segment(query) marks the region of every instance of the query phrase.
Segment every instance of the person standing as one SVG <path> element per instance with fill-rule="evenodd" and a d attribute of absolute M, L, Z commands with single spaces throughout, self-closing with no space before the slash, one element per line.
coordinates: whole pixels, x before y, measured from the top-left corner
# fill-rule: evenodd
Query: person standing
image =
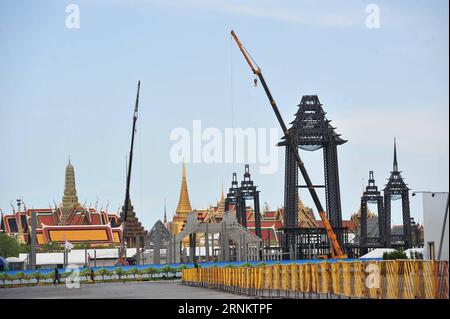
<path fill-rule="evenodd" d="M 59 284 L 61 283 L 61 279 L 60 274 L 57 267 L 55 267 L 54 272 L 54 276 L 53 285 L 57 284 L 56 283 L 57 280 Z"/>

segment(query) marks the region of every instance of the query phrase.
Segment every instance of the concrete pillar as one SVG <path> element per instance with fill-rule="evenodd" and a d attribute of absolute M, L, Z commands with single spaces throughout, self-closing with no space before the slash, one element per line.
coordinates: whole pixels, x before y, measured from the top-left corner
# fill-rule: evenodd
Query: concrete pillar
<path fill-rule="evenodd" d="M 228 234 L 227 225 L 228 224 L 224 223 L 224 258 L 225 260 L 223 261 L 230 261 L 229 250 L 229 241 Z"/>
<path fill-rule="evenodd" d="M 37 224 L 36 215 L 36 211 L 32 210 L 31 217 L 31 245 L 30 264 L 30 269 L 35 270 L 36 268 L 36 232 Z"/>
<path fill-rule="evenodd" d="M 140 237 L 138 236 L 137 235 L 135 239 L 136 247 L 136 264 L 139 265 L 140 265 L 141 261 L 140 250 L 141 243 L 140 242 Z"/>
<path fill-rule="evenodd" d="M 205 241 L 205 257 L 206 261 L 209 261 L 209 242 L 208 227 L 208 223 L 206 223 L 206 231 L 204 235 Z"/>
<path fill-rule="evenodd" d="M 218 260 L 219 262 L 223 262 L 224 260 L 224 243 L 223 245 L 224 239 L 223 240 L 224 234 L 224 225 L 222 221 L 221 225 L 221 229 L 219 233 L 219 253 Z"/>
<path fill-rule="evenodd" d="M 240 236 L 238 240 L 235 244 L 236 250 L 236 261 L 241 261 L 241 237 Z"/>
<path fill-rule="evenodd" d="M 209 254 L 210 256 L 209 247 L 209 236 L 208 232 L 205 232 L 204 236 L 205 240 L 205 258 L 208 263 L 209 260 Z"/>
<path fill-rule="evenodd" d="M 153 253 L 153 263 L 156 264 L 160 264 L 160 256 L 161 242 L 161 238 L 160 233 L 157 228 L 154 233 L 154 237 L 153 248 L 154 246 Z"/>
<path fill-rule="evenodd" d="M 214 237 L 214 233 L 212 233 L 211 236 L 211 250 L 212 250 L 211 254 L 213 258 L 212 259 L 214 262 L 215 260 L 215 248 Z"/>
<path fill-rule="evenodd" d="M 181 259 L 180 252 L 181 254 L 181 241 L 177 241 L 176 237 L 174 234 L 173 238 L 174 262 L 175 263 L 180 263 Z"/>
<path fill-rule="evenodd" d="M 168 264 L 172 263 L 172 237 L 170 237 L 168 243 L 166 243 L 166 263 Z"/>
<path fill-rule="evenodd" d="M 246 242 L 246 234 L 243 234 L 243 242 L 244 246 L 243 247 L 244 261 L 248 261 L 248 252 L 247 248 L 248 246 Z"/>
<path fill-rule="evenodd" d="M 190 234 L 189 235 L 189 258 L 190 262 L 195 262 L 196 244 L 196 234 L 194 233 Z"/>

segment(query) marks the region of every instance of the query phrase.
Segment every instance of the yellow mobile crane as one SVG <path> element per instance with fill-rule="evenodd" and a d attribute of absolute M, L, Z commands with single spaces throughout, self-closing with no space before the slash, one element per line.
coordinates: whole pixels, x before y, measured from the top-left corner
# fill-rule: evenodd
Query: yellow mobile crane
<path fill-rule="evenodd" d="M 263 87 L 284 134 L 285 138 L 295 157 L 297 164 L 302 175 L 316 207 L 322 220 L 331 244 L 330 254 L 332 258 L 336 258 L 343 259 L 348 257 L 342 250 L 336 237 L 336 235 L 329 221 L 309 176 L 299 154 L 296 146 L 293 141 L 277 107 L 276 103 L 271 94 L 266 83 L 261 70 L 244 47 L 233 30 L 232 29 L 231 34 L 255 76 L 258 77 Z M 255 83 L 256 85 L 256 78 Z"/>

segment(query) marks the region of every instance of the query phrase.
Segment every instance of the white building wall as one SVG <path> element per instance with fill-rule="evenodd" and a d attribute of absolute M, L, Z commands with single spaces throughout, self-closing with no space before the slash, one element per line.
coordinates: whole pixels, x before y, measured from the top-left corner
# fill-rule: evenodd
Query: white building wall
<path fill-rule="evenodd" d="M 444 224 L 444 218 L 448 197 L 448 193 L 434 193 L 434 198 L 431 193 L 423 193 L 423 206 L 424 228 L 424 236 L 425 258 L 430 258 L 430 253 L 428 250 L 428 242 L 434 242 L 436 259 L 438 259 L 439 248 L 441 239 L 441 236 Z M 441 260 L 449 260 L 449 216 L 446 221 L 444 237 L 442 243 L 442 247 Z"/>

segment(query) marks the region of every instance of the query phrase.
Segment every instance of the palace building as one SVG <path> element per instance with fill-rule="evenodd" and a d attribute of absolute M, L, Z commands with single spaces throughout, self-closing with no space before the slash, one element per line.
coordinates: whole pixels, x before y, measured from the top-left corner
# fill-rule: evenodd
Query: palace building
<path fill-rule="evenodd" d="M 164 217 L 164 224 L 173 236 L 182 231 L 187 219 L 187 215 L 192 212 L 196 213 L 199 222 L 208 223 L 220 223 L 225 211 L 225 199 L 223 186 L 221 191 L 220 198 L 215 205 L 210 205 L 204 209 L 193 209 L 191 206 L 188 191 L 185 162 L 182 163 L 182 173 L 181 186 L 178 205 L 174 215 L 171 221 L 167 221 L 166 211 Z M 280 208 L 273 210 L 266 208 L 261 213 L 261 238 L 265 246 L 275 246 L 280 245 L 282 236 L 282 230 L 284 223 L 284 218 L 285 212 L 284 208 Z M 322 221 L 316 219 L 312 209 L 304 205 L 299 197 L 298 202 L 297 213 L 298 227 L 308 228 L 323 227 Z M 247 229 L 256 234 L 255 225 L 255 213 L 252 206 L 246 206 Z M 351 232 L 356 229 L 356 225 L 351 221 L 342 221 Z M 228 211 L 235 211 L 235 205 L 231 204 Z M 188 238 L 184 238 L 183 243 L 188 246 Z M 200 234 L 197 239 L 200 244 L 202 235 Z"/>
<path fill-rule="evenodd" d="M 29 209 L 25 207 L 17 210 L 13 209 L 13 213 L 2 215 L 1 221 L 1 229 L 6 233 L 17 238 L 20 242 L 27 243 L 31 243 L 31 219 L 32 213 L 36 213 L 37 226 L 36 235 L 36 241 L 38 245 L 42 245 L 50 243 L 62 243 L 68 241 L 74 244 L 89 244 L 92 246 L 119 246 L 122 239 L 122 229 L 120 217 L 115 213 L 110 213 L 105 210 L 87 207 L 79 203 L 76 189 L 74 168 L 69 159 L 65 172 L 65 186 L 61 205 L 42 209 Z M 147 233 L 143 228 L 137 218 L 130 202 L 127 224 L 126 240 L 129 248 L 135 247 L 136 242 L 144 243 Z"/>

